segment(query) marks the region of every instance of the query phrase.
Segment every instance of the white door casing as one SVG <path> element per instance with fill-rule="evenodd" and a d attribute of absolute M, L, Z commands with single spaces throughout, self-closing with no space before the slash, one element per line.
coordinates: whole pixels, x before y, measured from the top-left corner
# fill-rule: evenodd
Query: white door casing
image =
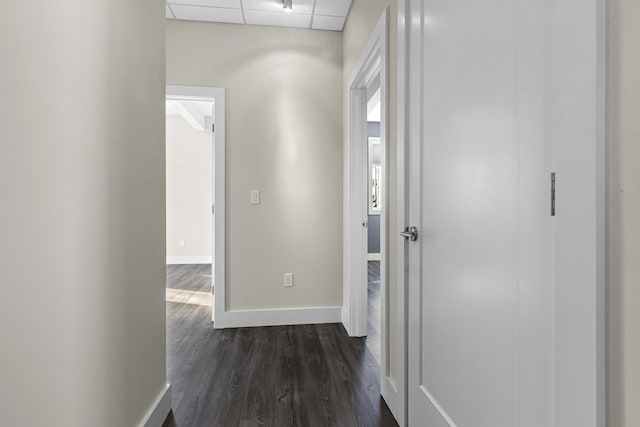
<path fill-rule="evenodd" d="M 223 329 L 225 325 L 226 301 L 225 257 L 226 253 L 226 211 L 225 207 L 226 189 L 226 106 L 226 90 L 222 88 L 166 85 L 166 99 L 201 101 L 210 101 L 214 103 L 214 120 L 215 130 L 212 135 L 212 162 L 213 166 L 212 181 L 212 233 L 211 237 L 212 245 L 212 278 L 216 294 L 212 296 L 213 301 L 212 320 L 216 329 Z"/>
<path fill-rule="evenodd" d="M 379 79 L 381 98 L 381 113 L 382 117 L 380 131 L 382 176 L 381 239 L 381 290 L 383 302 L 387 294 L 383 289 L 386 282 L 387 198 L 386 172 L 387 168 L 388 72 L 387 68 L 388 10 L 385 9 L 370 37 L 348 83 L 348 142 L 345 146 L 345 162 L 344 166 L 346 181 L 344 198 L 345 212 L 345 234 L 347 242 L 345 264 L 345 298 L 343 316 L 343 322 L 350 336 L 365 336 L 367 331 L 367 231 L 368 209 L 368 136 L 367 113 L 368 90 Z M 381 313 L 383 320 L 385 316 Z"/>
<path fill-rule="evenodd" d="M 399 148 L 399 171 L 405 170 L 408 176 L 400 180 L 400 196 L 407 200 L 406 226 L 417 225 L 420 235 L 418 242 L 406 243 L 407 278 L 407 370 L 403 376 L 408 391 L 400 397 L 409 425 L 494 427 L 531 426 L 584 427 L 604 426 L 604 16 L 604 0 L 484 1 L 407 0 L 400 5 L 400 42 L 408 40 L 406 83 L 401 80 L 400 109 L 407 108 L 407 127 L 399 126 L 406 143 Z M 550 172 L 557 173 L 557 217 L 550 216 Z M 404 87 L 408 103 L 401 102 Z"/>
<path fill-rule="evenodd" d="M 344 228 L 346 240 L 344 270 L 345 276 L 344 291 L 345 289 L 342 317 L 345 328 L 350 336 L 367 336 L 367 315 L 368 305 L 367 282 L 367 232 L 366 223 L 368 219 L 368 155 L 367 108 L 368 90 L 379 84 L 381 109 L 380 139 L 381 151 L 381 197 L 382 203 L 380 215 L 380 291 L 381 295 L 380 308 L 380 382 L 381 392 L 393 413 L 397 414 L 397 386 L 391 379 L 389 336 L 389 324 L 388 255 L 389 229 L 388 212 L 389 206 L 388 195 L 388 122 L 389 116 L 388 99 L 389 77 L 388 45 L 389 31 L 389 8 L 381 14 L 355 67 L 347 86 L 349 106 L 347 126 L 349 140 L 345 147 L 345 160 Z"/>

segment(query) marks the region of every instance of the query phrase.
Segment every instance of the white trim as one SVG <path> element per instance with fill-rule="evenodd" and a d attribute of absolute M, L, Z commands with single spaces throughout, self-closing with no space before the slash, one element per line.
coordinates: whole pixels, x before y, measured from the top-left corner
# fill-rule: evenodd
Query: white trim
<path fill-rule="evenodd" d="M 161 427 L 166 419 L 172 408 L 171 389 L 171 384 L 167 383 L 163 388 L 137 427 Z"/>
<path fill-rule="evenodd" d="M 222 108 L 215 108 L 215 114 L 216 132 L 215 147 L 213 151 L 215 172 L 214 185 L 214 202 L 215 206 L 214 225 L 214 233 L 212 245 L 215 259 L 214 268 L 214 282 L 216 295 L 214 308 L 212 316 L 215 329 L 225 328 L 224 319 L 226 308 L 226 188 L 226 94 L 224 89 L 219 89 L 215 99 Z"/>
<path fill-rule="evenodd" d="M 347 274 L 348 281 L 345 285 L 348 291 L 346 303 L 349 307 L 350 319 L 348 332 L 350 336 L 359 337 L 366 335 L 367 323 L 367 305 L 366 300 L 367 274 L 366 255 L 368 251 L 367 246 L 367 230 L 366 225 L 368 221 L 367 194 L 367 150 L 364 141 L 366 141 L 366 88 L 356 88 L 352 84 L 349 88 L 349 141 L 347 145 L 347 164 L 344 176 L 348 178 L 348 193 L 344 204 L 348 219 L 346 223 L 347 253 L 345 267 Z"/>
<path fill-rule="evenodd" d="M 349 138 L 345 148 L 344 176 L 348 178 L 344 196 L 345 218 L 346 257 L 344 267 L 347 283 L 344 284 L 346 292 L 343 313 L 343 323 L 350 336 L 366 336 L 368 303 L 367 282 L 367 229 L 361 226 L 368 218 L 368 167 L 367 90 L 379 77 L 381 102 L 380 142 L 381 146 L 381 195 L 380 224 L 380 288 L 381 292 L 380 341 L 381 352 L 380 369 L 380 386 L 382 391 L 390 377 L 389 318 L 388 260 L 389 206 L 388 196 L 389 106 L 389 54 L 388 50 L 389 34 L 389 8 L 386 8 L 381 15 L 364 48 L 347 86 L 349 105 L 347 125 Z M 389 392 L 388 399 L 396 401 Z"/>
<path fill-rule="evenodd" d="M 597 54 L 597 122 L 596 155 L 597 162 L 596 171 L 596 282 L 596 320 L 597 324 L 596 339 L 596 377 L 597 387 L 596 405 L 598 417 L 596 426 L 603 427 L 607 425 L 607 272 L 608 238 L 607 228 L 608 220 L 608 191 L 607 187 L 608 165 L 607 139 L 609 122 L 608 97 L 609 93 L 608 42 L 609 27 L 608 14 L 608 0 L 597 0 L 598 31 Z"/>
<path fill-rule="evenodd" d="M 388 75 L 386 67 L 381 65 L 387 60 L 388 7 L 383 12 L 371 35 L 348 84 L 349 114 L 347 123 L 349 139 L 345 147 L 345 175 L 349 180 L 345 193 L 345 213 L 347 220 L 345 227 L 345 236 L 347 240 L 347 255 L 345 261 L 347 299 L 344 303 L 349 307 L 350 319 L 350 327 L 348 331 L 351 336 L 365 336 L 367 325 L 367 239 L 367 228 L 362 226 L 368 219 L 368 179 L 367 166 L 368 162 L 367 149 L 368 133 L 366 116 L 367 104 L 367 88 L 380 76 L 382 121 L 381 130 L 382 199 L 383 203 L 381 211 L 381 288 L 386 279 L 382 270 L 386 263 L 387 198 L 386 193 L 386 156 L 388 140 L 386 134 L 388 110 L 387 101 Z M 386 299 L 383 291 L 382 299 Z"/>
<path fill-rule="evenodd" d="M 409 225 L 407 204 L 408 200 L 406 195 L 408 174 L 404 172 L 408 164 L 407 157 L 407 131 L 408 121 L 406 115 L 409 110 L 407 106 L 408 62 L 409 56 L 407 51 L 408 47 L 407 22 L 409 9 L 407 0 L 399 0 L 397 15 L 397 139 L 396 143 L 397 157 L 397 221 L 398 229 L 394 230 L 395 234 L 403 230 Z M 398 234 L 392 237 L 397 240 L 397 303 L 396 308 L 397 314 L 396 347 L 400 353 L 397 358 L 398 367 L 396 412 L 393 413 L 400 427 L 405 427 L 407 423 L 408 409 L 408 380 L 408 376 L 407 315 L 407 293 L 408 278 L 406 268 L 406 248 L 405 239 Z"/>
<path fill-rule="evenodd" d="M 215 206 L 215 215 L 212 215 L 212 242 L 213 254 L 212 273 L 216 296 L 212 313 L 212 319 L 214 323 L 214 328 L 221 329 L 225 327 L 226 293 L 225 259 L 226 255 L 226 209 L 225 205 L 226 195 L 226 174 L 225 170 L 226 160 L 226 90 L 222 88 L 187 86 L 178 86 L 166 85 L 166 99 L 212 101 L 215 105 L 215 134 L 213 135 L 214 147 L 212 151 L 213 159 L 213 202 Z"/>
<path fill-rule="evenodd" d="M 381 254 L 379 253 L 368 253 L 367 256 L 367 260 L 370 261 L 381 261 Z"/>
<path fill-rule="evenodd" d="M 225 315 L 225 328 L 253 327 L 314 324 L 340 323 L 342 319 L 342 307 L 322 307 L 320 308 L 273 309 L 265 310 L 255 310 L 227 311 Z"/>
<path fill-rule="evenodd" d="M 179 265 L 200 264 L 212 264 L 212 256 L 167 256 L 166 261 L 166 265 Z"/>
<path fill-rule="evenodd" d="M 347 334 L 350 329 L 350 316 L 349 311 L 347 306 L 346 305 L 342 307 L 341 312 L 341 321 L 345 330 Z"/>
<path fill-rule="evenodd" d="M 381 394 L 386 403 L 396 420 L 399 420 L 401 415 L 398 411 L 399 407 L 398 406 L 398 392 L 396 384 L 388 377 L 386 377 L 382 380 L 381 387 Z"/>

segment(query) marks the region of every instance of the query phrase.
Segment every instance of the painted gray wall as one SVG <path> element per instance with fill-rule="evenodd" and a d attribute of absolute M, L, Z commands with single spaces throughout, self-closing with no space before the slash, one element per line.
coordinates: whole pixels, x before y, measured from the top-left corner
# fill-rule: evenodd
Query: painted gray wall
<path fill-rule="evenodd" d="M 380 215 L 368 215 L 368 253 L 380 253 Z M 380 122 L 368 122 L 368 137 L 380 137 Z"/>
<path fill-rule="evenodd" d="M 7 426 L 90 427 L 137 426 L 166 385 L 165 240 L 165 91 L 164 52 L 165 6 L 156 0 L 105 0 L 26 3 L 22 0 L 3 0 L 0 45 L 3 60 L 0 82 L 0 127 L 3 136 L 0 145 L 0 268 L 5 298 L 0 299 L 0 379 L 0 424 Z"/>
<path fill-rule="evenodd" d="M 609 68 L 610 72 L 609 93 L 609 213 L 608 243 L 609 247 L 608 276 L 608 405 L 608 427 L 631 427 L 640 425 L 640 335 L 638 329 L 640 318 L 640 227 L 638 220 L 640 216 L 640 145 L 638 141 L 640 133 L 640 57 L 637 52 L 637 43 L 640 36 L 640 27 L 636 24 L 640 18 L 640 3 L 635 0 L 610 0 L 609 5 Z"/>
<path fill-rule="evenodd" d="M 212 139 L 210 131 L 212 120 L 207 118 L 205 127 L 206 131 L 197 131 L 180 116 L 168 115 L 166 119 L 166 186 L 167 192 L 166 207 L 167 257 L 170 263 L 182 263 L 193 257 L 198 258 L 203 262 L 212 257 L 211 207 L 212 187 Z M 182 239 L 184 244 L 180 245 Z"/>
<path fill-rule="evenodd" d="M 368 253 L 373 254 L 380 253 L 380 215 L 368 215 Z"/>
<path fill-rule="evenodd" d="M 368 136 L 371 137 L 380 137 L 380 122 L 368 122 Z"/>
<path fill-rule="evenodd" d="M 342 306 L 342 175 L 343 153 L 342 138 L 342 72 L 343 68 L 342 33 L 277 27 L 171 21 L 166 23 L 167 79 L 168 84 L 218 87 L 227 89 L 226 125 L 227 135 L 226 169 L 227 189 L 226 309 L 231 310 L 256 310 Z M 294 273 L 295 287 L 283 287 L 284 272 Z M 251 190 L 261 190 L 260 205 L 249 204 Z"/>

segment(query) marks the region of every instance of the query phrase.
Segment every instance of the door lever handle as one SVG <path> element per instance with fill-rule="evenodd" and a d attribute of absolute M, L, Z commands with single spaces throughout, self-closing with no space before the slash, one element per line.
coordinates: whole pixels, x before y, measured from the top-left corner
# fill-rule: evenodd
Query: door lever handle
<path fill-rule="evenodd" d="M 405 232 L 400 232 L 400 235 L 411 241 L 416 241 L 418 238 L 418 231 L 417 227 L 406 227 Z"/>

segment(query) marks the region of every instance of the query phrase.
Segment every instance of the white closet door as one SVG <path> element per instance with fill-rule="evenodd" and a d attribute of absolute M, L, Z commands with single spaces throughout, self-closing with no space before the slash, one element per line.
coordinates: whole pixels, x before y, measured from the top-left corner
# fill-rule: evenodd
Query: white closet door
<path fill-rule="evenodd" d="M 579 270 L 576 260 L 596 265 L 597 216 L 596 203 L 598 92 L 599 1 L 567 0 L 409 0 L 410 37 L 408 193 L 410 224 L 418 229 L 419 239 L 408 244 L 409 280 L 408 411 L 409 426 L 508 427 L 578 427 L 598 425 L 598 323 L 599 292 L 596 269 Z M 554 171 L 559 189 L 558 216 L 551 216 L 551 178 Z M 561 211 L 569 201 L 584 210 L 582 215 L 574 208 Z M 569 361 L 582 353 L 588 362 L 577 360 Z M 575 279 L 582 278 L 585 287 L 577 286 Z M 572 374 L 558 373 L 559 368 L 571 370 Z M 584 403 L 592 406 L 586 410 L 578 410 Z"/>

